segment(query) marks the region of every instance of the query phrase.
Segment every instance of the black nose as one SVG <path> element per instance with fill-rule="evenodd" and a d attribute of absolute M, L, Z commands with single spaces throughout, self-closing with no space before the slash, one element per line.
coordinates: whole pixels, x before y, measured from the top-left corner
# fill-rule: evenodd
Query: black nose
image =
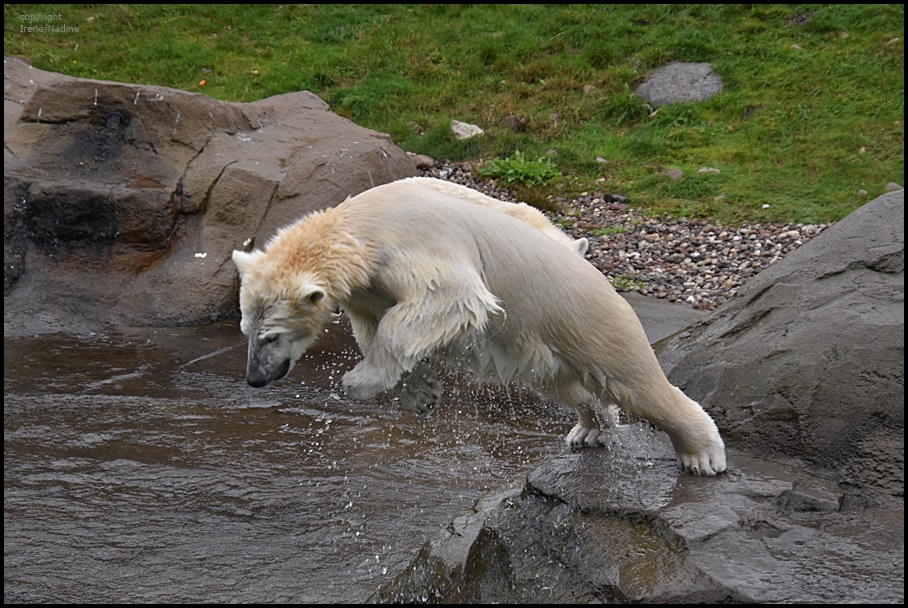
<path fill-rule="evenodd" d="M 274 381 L 284 377 L 289 371 L 291 363 L 290 359 L 285 359 L 276 370 L 262 372 L 261 370 L 247 370 L 246 378 L 249 385 L 255 388 L 261 388 Z"/>
<path fill-rule="evenodd" d="M 252 377 L 247 375 L 247 383 L 251 386 L 255 388 L 260 388 L 266 386 L 268 383 L 268 381 L 261 377 Z"/>

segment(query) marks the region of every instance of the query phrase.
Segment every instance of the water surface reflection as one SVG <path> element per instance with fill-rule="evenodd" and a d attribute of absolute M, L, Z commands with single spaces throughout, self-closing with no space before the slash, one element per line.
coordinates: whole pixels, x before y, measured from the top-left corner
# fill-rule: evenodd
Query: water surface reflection
<path fill-rule="evenodd" d="M 264 389 L 251 389 L 244 381 L 245 343 L 234 322 L 199 328 L 124 330 L 86 337 L 52 336 L 4 339 L 5 590 L 9 599 L 78 602 L 359 602 L 404 568 L 424 541 L 485 491 L 520 482 L 534 465 L 563 450 L 561 438 L 573 423 L 569 412 L 520 392 L 487 387 L 448 390 L 446 402 L 430 416 L 418 417 L 389 403 L 354 403 L 337 393 L 339 378 L 355 361 L 355 349 L 346 328 L 337 324 L 284 381 Z"/>

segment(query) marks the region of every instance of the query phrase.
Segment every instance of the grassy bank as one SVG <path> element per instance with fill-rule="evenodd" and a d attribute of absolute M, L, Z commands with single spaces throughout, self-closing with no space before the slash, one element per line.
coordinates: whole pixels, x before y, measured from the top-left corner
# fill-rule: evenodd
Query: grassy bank
<path fill-rule="evenodd" d="M 251 101 L 304 88 L 319 94 L 337 112 L 366 127 L 386 132 L 404 149 L 451 161 L 509 159 L 519 150 L 525 163 L 546 157 L 562 177 L 533 187 L 540 196 L 598 188 L 630 197 L 635 206 L 651 213 L 669 212 L 718 218 L 726 222 L 767 220 L 811 222 L 837 220 L 880 193 L 887 182 L 904 182 L 904 5 L 8 5 L 4 6 L 4 53 L 28 58 L 37 67 L 82 77 L 153 84 L 195 91 L 229 101 Z M 673 60 L 711 63 L 726 83 L 724 91 L 707 102 L 664 107 L 654 113 L 632 93 L 649 71 Z M 451 118 L 477 124 L 486 134 L 464 142 L 453 139 L 448 128 Z M 512 113 L 527 122 L 519 132 L 501 121 Z M 687 176 L 677 182 L 658 174 L 667 169 L 681 169 Z M 57 26 L 54 32 L 27 31 L 27 26 Z M 696 173 L 703 166 L 719 169 L 719 173 Z"/>

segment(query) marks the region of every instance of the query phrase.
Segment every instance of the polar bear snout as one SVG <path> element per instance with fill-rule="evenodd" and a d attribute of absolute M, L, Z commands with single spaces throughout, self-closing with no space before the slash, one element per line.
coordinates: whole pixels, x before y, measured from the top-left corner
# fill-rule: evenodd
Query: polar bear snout
<path fill-rule="evenodd" d="M 250 364 L 247 368 L 246 377 L 247 383 L 254 388 L 261 388 L 274 381 L 283 378 L 289 372 L 291 365 L 290 358 L 283 360 L 277 368 L 270 371 L 252 367 L 250 359 Z"/>
<path fill-rule="evenodd" d="M 287 375 L 293 365 L 293 360 L 284 344 L 285 339 L 275 337 L 264 340 L 260 340 L 254 335 L 249 338 L 246 378 L 248 384 L 253 387 L 260 388 L 282 378 Z"/>

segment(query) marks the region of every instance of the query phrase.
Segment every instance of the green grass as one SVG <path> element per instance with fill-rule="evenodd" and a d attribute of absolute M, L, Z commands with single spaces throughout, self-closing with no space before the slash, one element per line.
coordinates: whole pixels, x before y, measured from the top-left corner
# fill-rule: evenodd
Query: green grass
<path fill-rule="evenodd" d="M 488 177 L 500 180 L 506 185 L 519 185 L 532 188 L 547 185 L 561 180 L 563 176 L 555 167 L 554 163 L 549 157 L 528 158 L 518 149 L 511 158 L 495 159 L 489 161 L 477 169 L 477 173 L 482 177 Z"/>
<path fill-rule="evenodd" d="M 550 159 L 563 178 L 532 184 L 538 200 L 600 187 L 626 196 L 643 212 L 696 215 L 727 221 L 836 221 L 880 193 L 887 182 L 904 183 L 904 5 L 66 5 L 4 5 L 4 54 L 23 56 L 40 68 L 82 77 L 160 85 L 201 92 L 219 99 L 246 102 L 306 88 L 321 96 L 338 113 L 364 126 L 388 133 L 401 148 L 449 161 L 513 159 L 518 150 L 528 159 Z M 665 107 L 654 113 L 632 93 L 648 71 L 673 60 L 711 62 L 726 84 L 723 92 L 706 102 Z M 22 16 L 54 13 L 79 32 L 49 33 L 22 32 Z M 448 128 L 451 118 L 480 125 L 486 134 L 464 142 L 453 139 Z M 501 122 L 510 113 L 527 120 L 527 129 L 516 133 Z M 685 171 L 686 178 L 673 182 L 658 173 L 675 168 Z M 811 17 L 803 26 L 789 21 L 807 13 Z M 718 168 L 720 173 L 696 174 L 704 166 Z"/>

